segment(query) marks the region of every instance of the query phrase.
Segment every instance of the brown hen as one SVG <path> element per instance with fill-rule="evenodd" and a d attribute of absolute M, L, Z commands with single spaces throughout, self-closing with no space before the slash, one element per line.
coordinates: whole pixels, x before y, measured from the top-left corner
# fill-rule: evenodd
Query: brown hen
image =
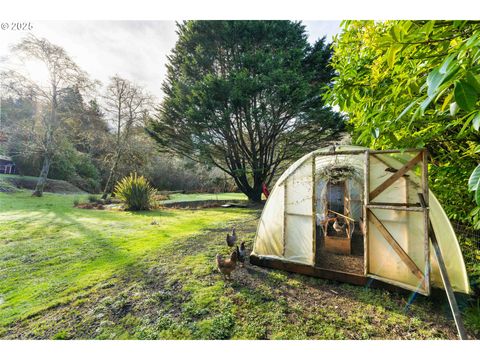
<path fill-rule="evenodd" d="M 229 280 L 231 280 L 231 273 L 235 270 L 237 261 L 237 252 L 236 250 L 231 253 L 231 254 L 229 259 L 223 259 L 223 257 L 219 254 L 216 255 L 216 262 L 218 270 L 222 273 L 225 279 L 227 279 L 227 275 Z"/>

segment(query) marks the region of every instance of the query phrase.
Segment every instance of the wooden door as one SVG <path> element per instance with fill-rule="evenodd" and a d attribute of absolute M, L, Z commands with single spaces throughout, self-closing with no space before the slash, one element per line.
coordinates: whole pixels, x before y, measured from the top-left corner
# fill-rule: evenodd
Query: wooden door
<path fill-rule="evenodd" d="M 428 295 L 430 291 L 428 221 L 428 192 L 426 154 L 426 150 L 412 150 L 407 152 L 391 151 L 367 151 L 366 156 L 365 179 L 365 225 L 365 271 L 367 276 L 410 290 Z M 418 193 L 422 193 L 427 203 L 427 207 L 421 207 Z"/>

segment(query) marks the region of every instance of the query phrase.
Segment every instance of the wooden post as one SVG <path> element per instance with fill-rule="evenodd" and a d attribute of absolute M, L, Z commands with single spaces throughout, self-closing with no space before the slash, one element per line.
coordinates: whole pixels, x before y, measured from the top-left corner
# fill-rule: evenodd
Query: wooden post
<path fill-rule="evenodd" d="M 364 239 L 364 275 L 366 276 L 369 271 L 369 260 L 368 262 L 369 253 L 368 248 L 369 250 L 368 241 L 369 227 L 368 210 L 367 206 L 369 205 L 370 181 L 369 182 L 370 170 L 370 150 L 366 150 L 365 153 L 364 181 L 364 204 L 363 208 L 364 234 L 363 233 Z"/>
<path fill-rule="evenodd" d="M 287 213 L 287 185 L 288 187 L 287 181 L 288 177 L 284 182 L 284 202 L 283 225 L 283 247 L 282 254 L 283 258 L 285 256 L 286 240 L 286 233 L 287 219 L 286 221 Z"/>
<path fill-rule="evenodd" d="M 380 204 L 372 203 L 367 206 L 367 208 L 372 209 L 394 210 L 399 211 L 407 211 L 420 212 L 424 212 L 424 208 L 417 206 L 412 206 L 416 204 L 407 204 L 407 206 L 399 204 L 392 203 L 390 204 L 384 204 L 386 203 Z"/>
<path fill-rule="evenodd" d="M 426 281 L 425 282 L 426 291 L 430 294 L 430 276 L 431 272 L 430 265 L 430 253 L 429 230 L 429 203 L 428 174 L 428 153 L 425 148 L 422 152 L 422 191 L 423 197 L 420 197 L 420 202 L 424 210 L 424 239 L 425 243 L 424 247 L 425 257 L 425 268 L 424 272 Z"/>
<path fill-rule="evenodd" d="M 312 192 L 312 215 L 313 225 L 312 233 L 313 239 L 313 249 L 312 247 L 313 255 L 313 263 L 315 266 L 316 262 L 316 201 L 317 203 L 316 194 L 316 158 L 314 154 L 312 157 L 312 187 L 313 185 Z"/>

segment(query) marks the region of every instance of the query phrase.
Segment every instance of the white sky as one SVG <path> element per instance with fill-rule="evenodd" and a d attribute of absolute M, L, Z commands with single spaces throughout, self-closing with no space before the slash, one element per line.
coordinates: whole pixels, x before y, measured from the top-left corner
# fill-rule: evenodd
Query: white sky
<path fill-rule="evenodd" d="M 90 75 L 92 79 L 100 80 L 103 84 L 107 83 L 110 76 L 117 74 L 135 82 L 144 87 L 155 96 L 161 98 L 161 85 L 166 73 L 166 57 L 174 46 L 177 37 L 174 21 L 33 21 L 31 33 L 38 37 L 44 37 L 54 44 L 62 46 L 77 64 Z M 305 21 L 310 43 L 326 34 L 328 42 L 332 40 L 332 36 L 338 33 L 340 21 L 332 21 Z M 0 60 L 9 54 L 9 47 L 19 41 L 28 32 L 16 31 L 0 31 Z"/>

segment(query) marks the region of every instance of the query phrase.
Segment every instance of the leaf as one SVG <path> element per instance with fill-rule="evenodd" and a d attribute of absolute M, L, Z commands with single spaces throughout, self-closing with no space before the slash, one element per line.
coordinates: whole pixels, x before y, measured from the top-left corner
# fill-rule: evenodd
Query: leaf
<path fill-rule="evenodd" d="M 432 102 L 433 98 L 433 97 L 428 96 L 420 105 L 421 112 L 422 116 L 424 112 L 430 103 Z"/>
<path fill-rule="evenodd" d="M 407 34 L 409 29 L 410 29 L 412 25 L 412 21 L 408 20 L 404 21 L 403 22 L 403 30 L 405 34 Z"/>
<path fill-rule="evenodd" d="M 472 122 L 473 127 L 477 132 L 480 128 L 480 110 L 473 119 Z"/>
<path fill-rule="evenodd" d="M 396 56 L 397 52 L 401 49 L 401 46 L 395 45 L 394 45 L 390 47 L 387 52 L 387 63 L 389 68 L 392 69 L 395 64 Z"/>
<path fill-rule="evenodd" d="M 463 126 L 459 133 L 458 132 L 457 138 L 460 138 L 461 136 L 467 128 L 474 117 L 475 114 L 474 113 L 469 116 L 467 115 L 460 119 L 460 121 L 462 121 L 468 116 L 467 120 L 465 121 Z"/>
<path fill-rule="evenodd" d="M 455 93 L 455 99 L 458 105 L 463 109 L 467 111 L 473 111 L 478 97 L 476 92 L 474 88 L 464 81 L 456 81 L 455 84 L 454 95 Z"/>
<path fill-rule="evenodd" d="M 399 121 L 413 106 L 417 104 L 417 100 L 415 100 L 406 107 L 394 121 L 395 122 Z"/>
<path fill-rule="evenodd" d="M 480 206 L 480 189 L 477 188 L 476 192 L 475 190 L 475 200 L 478 206 Z"/>
<path fill-rule="evenodd" d="M 480 179 L 480 165 L 478 165 L 472 173 L 469 179 L 468 183 L 468 187 L 469 191 L 476 191 L 478 188 L 479 183 Z"/>
<path fill-rule="evenodd" d="M 428 39 L 428 36 L 433 30 L 435 22 L 436 21 L 432 20 L 430 21 L 429 21 L 421 28 L 421 32 L 425 33 L 425 34 Z"/>
<path fill-rule="evenodd" d="M 407 127 L 408 128 L 410 128 L 415 119 L 416 119 L 421 111 L 421 109 L 419 106 L 412 116 Z"/>
<path fill-rule="evenodd" d="M 459 67 L 456 61 L 452 62 L 453 60 L 453 56 L 449 56 L 442 64 L 439 68 L 435 68 L 428 74 L 427 78 L 426 83 L 428 87 L 427 93 L 429 97 L 434 97 L 438 90 L 440 86 L 446 82 L 447 80 L 451 79 L 454 74 L 458 71 Z"/>
<path fill-rule="evenodd" d="M 479 38 L 478 40 L 479 33 L 477 32 L 469 38 L 465 45 L 467 48 L 472 46 L 476 46 L 477 45 L 477 41 L 480 40 Z"/>
<path fill-rule="evenodd" d="M 427 84 L 428 88 L 427 93 L 429 97 L 432 97 L 435 93 L 438 88 L 442 83 L 445 77 L 445 74 L 441 74 L 437 68 L 432 71 L 431 71 L 427 77 Z"/>
<path fill-rule="evenodd" d="M 466 75 L 466 80 L 469 85 L 474 88 L 478 95 L 479 92 L 480 94 L 480 83 L 472 72 L 468 71 Z"/>
<path fill-rule="evenodd" d="M 392 26 L 389 32 L 390 34 L 390 35 L 394 41 L 398 42 L 399 40 L 399 38 L 397 36 L 397 31 L 396 26 Z"/>
<path fill-rule="evenodd" d="M 452 102 L 454 103 L 451 103 L 449 107 L 450 113 L 450 114 L 452 117 L 455 116 L 458 111 L 458 106 L 456 102 Z"/>
<path fill-rule="evenodd" d="M 388 66 L 390 69 L 393 68 L 393 67 L 395 63 L 395 54 L 396 56 L 394 49 L 393 51 L 393 47 L 390 47 L 388 51 L 387 52 L 387 62 Z"/>
<path fill-rule="evenodd" d="M 427 77 L 426 85 L 428 86 L 427 93 L 429 97 L 434 97 L 438 90 L 440 86 L 453 76 L 458 70 L 459 66 L 455 64 L 455 65 L 447 68 L 445 73 L 441 73 L 438 67 L 431 71 Z"/>
<path fill-rule="evenodd" d="M 452 99 L 454 94 L 452 90 L 445 98 L 441 108 L 442 113 L 444 110 L 445 112 L 445 110 L 447 106 L 450 102 Z"/>
<path fill-rule="evenodd" d="M 446 58 L 442 64 L 439 69 L 439 73 L 444 74 L 446 74 L 447 73 L 449 68 L 452 63 L 452 61 L 454 58 L 454 54 L 451 54 Z"/>

